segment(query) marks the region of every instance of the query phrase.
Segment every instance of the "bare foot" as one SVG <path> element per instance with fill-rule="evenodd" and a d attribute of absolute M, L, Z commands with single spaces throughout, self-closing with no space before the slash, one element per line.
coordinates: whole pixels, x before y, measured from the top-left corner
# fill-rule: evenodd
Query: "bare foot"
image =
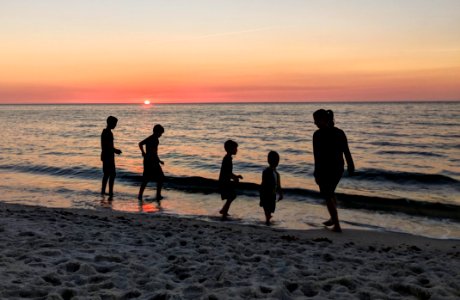
<path fill-rule="evenodd" d="M 336 225 L 336 227 L 335 225 L 332 229 L 333 232 L 341 233 L 342 232 L 341 227 Z"/>
<path fill-rule="evenodd" d="M 218 212 L 223 215 L 224 215 L 223 209 L 222 211 L 222 209 Z M 226 213 L 225 215 L 228 216 L 232 216 L 230 214 Z"/>
<path fill-rule="evenodd" d="M 328 221 L 323 222 L 323 225 L 327 226 L 331 226 L 335 224 L 334 223 L 330 218 Z"/>

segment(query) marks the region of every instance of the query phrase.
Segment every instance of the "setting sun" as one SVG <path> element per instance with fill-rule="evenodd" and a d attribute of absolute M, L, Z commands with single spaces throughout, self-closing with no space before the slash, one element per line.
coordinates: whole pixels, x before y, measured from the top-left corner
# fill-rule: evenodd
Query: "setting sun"
<path fill-rule="evenodd" d="M 144 103 L 145 105 L 149 105 L 150 104 L 150 100 L 145 100 Z"/>

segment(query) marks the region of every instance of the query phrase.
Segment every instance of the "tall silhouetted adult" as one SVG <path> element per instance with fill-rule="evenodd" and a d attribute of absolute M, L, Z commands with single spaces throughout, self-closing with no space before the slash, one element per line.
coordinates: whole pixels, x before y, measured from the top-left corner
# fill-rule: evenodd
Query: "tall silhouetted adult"
<path fill-rule="evenodd" d="M 158 124 L 153 127 L 153 134 L 139 143 L 139 147 L 141 151 L 144 158 L 143 164 L 144 164 L 143 180 L 139 191 L 138 198 L 140 200 L 142 200 L 143 193 L 148 182 L 151 181 L 156 181 L 157 183 L 156 198 L 157 202 L 163 198 L 161 192 L 164 180 L 164 174 L 160 164 L 164 164 L 165 163 L 159 159 L 158 153 L 159 139 L 164 132 L 164 128 Z M 144 144 L 145 146 L 145 152 L 144 149 Z"/>
<path fill-rule="evenodd" d="M 319 129 L 313 134 L 313 148 L 315 163 L 314 178 L 319 187 L 321 195 L 325 198 L 328 210 L 330 215 L 330 219 L 322 224 L 333 227 L 332 231 L 341 232 L 341 229 L 337 212 L 335 190 L 342 176 L 344 169 L 344 155 L 347 162 L 347 168 L 350 175 L 354 174 L 354 163 L 348 145 L 347 139 L 345 134 L 341 129 L 334 127 L 334 116 L 332 110 L 319 109 L 313 115 L 315 123 Z"/>
<path fill-rule="evenodd" d="M 122 151 L 114 147 L 114 139 L 113 134 L 111 130 L 115 128 L 117 124 L 118 120 L 116 117 L 110 116 L 107 119 L 107 127 L 102 131 L 101 138 L 101 160 L 103 163 L 103 177 L 102 181 L 101 194 L 104 195 L 106 194 L 106 186 L 109 181 L 109 199 L 113 198 L 113 190 L 114 182 L 116 175 L 115 158 L 115 154 L 121 154 Z"/>

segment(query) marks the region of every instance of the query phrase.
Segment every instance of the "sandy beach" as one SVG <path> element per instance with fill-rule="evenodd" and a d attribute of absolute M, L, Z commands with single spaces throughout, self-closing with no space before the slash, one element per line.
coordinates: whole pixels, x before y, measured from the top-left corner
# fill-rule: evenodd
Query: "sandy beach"
<path fill-rule="evenodd" d="M 231 222 L 208 222 L 155 214 L 134 214 L 105 210 L 56 209 L 8 204 L 0 204 L 0 299 L 272 299 L 460 299 L 460 242 L 455 240 L 437 240 L 396 233 L 348 230 L 338 234 L 323 229 L 304 231 L 282 230 L 268 227 L 239 225 Z"/>

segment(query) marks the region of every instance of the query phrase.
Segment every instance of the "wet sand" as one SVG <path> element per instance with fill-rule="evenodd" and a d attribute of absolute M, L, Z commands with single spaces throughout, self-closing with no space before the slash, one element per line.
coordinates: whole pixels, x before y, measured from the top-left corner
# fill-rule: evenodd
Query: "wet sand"
<path fill-rule="evenodd" d="M 156 214 L 135 214 L 103 210 L 54 209 L 1 203 L 0 208 L 0 299 L 258 299 L 460 299 L 460 240 L 439 240 L 395 233 L 368 231 L 346 230 L 340 235 L 324 229 L 301 231 L 285 230 L 268 227 L 242 225 L 229 222 L 209 222 Z"/>

